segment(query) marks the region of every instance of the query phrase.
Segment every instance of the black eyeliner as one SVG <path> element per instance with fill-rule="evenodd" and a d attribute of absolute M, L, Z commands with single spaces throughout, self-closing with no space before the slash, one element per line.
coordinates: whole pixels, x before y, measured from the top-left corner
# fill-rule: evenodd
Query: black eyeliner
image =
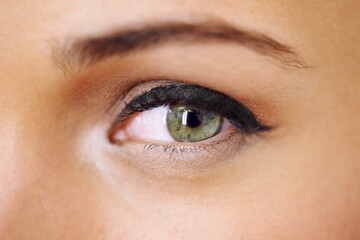
<path fill-rule="evenodd" d="M 269 130 L 270 128 L 259 123 L 253 113 L 247 108 L 236 100 L 220 92 L 197 85 L 181 83 L 175 83 L 171 84 L 153 88 L 146 92 L 136 97 L 128 103 L 119 116 L 120 119 L 125 119 L 134 113 L 141 112 L 165 105 L 182 104 L 191 105 L 217 113 L 228 119 L 236 128 L 246 132 L 251 133 Z"/>

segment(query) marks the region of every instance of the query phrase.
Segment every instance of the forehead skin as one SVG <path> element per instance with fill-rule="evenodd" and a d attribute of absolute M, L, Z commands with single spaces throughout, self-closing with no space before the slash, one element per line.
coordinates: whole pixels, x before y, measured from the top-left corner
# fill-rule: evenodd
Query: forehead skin
<path fill-rule="evenodd" d="M 329 0 L 274 0 L 270 1 L 194 0 L 171 1 L 165 0 L 110 1 L 2 0 L 0 11 L 0 225 L 0 239 L 199 239 L 263 239 L 360 239 L 360 173 L 360 112 L 360 13 L 360 2 L 356 0 L 343 1 Z M 290 137 L 278 136 L 278 141 L 271 146 L 264 145 L 262 151 L 283 163 L 274 170 L 280 177 L 263 181 L 255 179 L 245 180 L 250 185 L 238 189 L 239 183 L 234 181 L 211 189 L 204 199 L 202 193 L 189 195 L 187 186 L 176 200 L 157 193 L 145 192 L 142 201 L 130 194 L 120 197 L 116 194 L 93 172 L 63 149 L 71 149 L 72 129 L 58 130 L 66 124 L 61 119 L 68 106 L 63 106 L 59 91 L 72 83 L 53 62 L 51 47 L 60 45 L 70 39 L 104 32 L 138 22 L 170 20 L 193 21 L 211 18 L 221 19 L 243 28 L 260 32 L 294 47 L 299 54 L 311 67 L 306 73 L 300 88 L 312 89 L 292 109 L 288 108 L 287 120 Z M 281 143 L 284 147 L 276 153 L 270 149 Z M 268 177 L 267 168 L 260 172 Z M 75 116 L 72 124 L 76 125 L 79 121 Z"/>

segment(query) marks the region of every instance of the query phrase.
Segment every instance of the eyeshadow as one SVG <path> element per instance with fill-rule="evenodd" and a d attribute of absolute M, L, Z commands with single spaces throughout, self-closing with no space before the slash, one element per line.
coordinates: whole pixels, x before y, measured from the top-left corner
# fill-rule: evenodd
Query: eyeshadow
<path fill-rule="evenodd" d="M 228 119 L 236 128 L 246 132 L 251 133 L 269 130 L 270 128 L 259 123 L 253 113 L 247 108 L 236 100 L 220 92 L 197 85 L 181 83 L 171 83 L 173 84 L 155 87 L 133 98 L 125 107 L 119 116 L 120 120 L 125 120 L 134 113 L 141 112 L 165 105 L 183 104 L 193 106 L 217 113 Z"/>

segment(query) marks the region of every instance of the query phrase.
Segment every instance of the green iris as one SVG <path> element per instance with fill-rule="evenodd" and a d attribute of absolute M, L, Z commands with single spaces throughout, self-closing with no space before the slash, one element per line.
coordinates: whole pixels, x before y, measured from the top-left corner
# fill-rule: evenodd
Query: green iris
<path fill-rule="evenodd" d="M 170 133 L 175 140 L 181 142 L 195 142 L 204 140 L 212 137 L 218 133 L 221 129 L 223 121 L 223 117 L 216 113 L 198 108 L 193 106 L 179 104 L 171 106 L 167 114 L 166 122 Z"/>

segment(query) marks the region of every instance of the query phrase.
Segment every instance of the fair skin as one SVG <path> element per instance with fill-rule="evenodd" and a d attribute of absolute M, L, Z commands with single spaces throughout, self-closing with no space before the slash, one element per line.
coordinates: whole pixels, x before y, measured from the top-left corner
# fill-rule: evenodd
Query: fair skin
<path fill-rule="evenodd" d="M 283 0 L 270 1 L 200 0 L 77 1 L 38 0 L 34 1 L 3 1 L 0 11 L 0 163 L 0 239 L 282 239 L 338 239 L 347 240 L 360 238 L 360 117 L 360 67 L 360 3 L 356 0 L 343 1 Z M 264 125 L 271 126 L 271 130 L 256 134 L 243 134 L 244 141 L 239 149 L 230 139 L 213 148 L 192 153 L 169 153 L 156 148 L 146 150 L 142 144 L 152 142 L 137 135 L 138 142 L 124 140 L 122 144 L 112 142 L 108 135 L 119 109 L 114 102 L 131 87 L 143 80 L 174 80 L 201 85 L 233 97 L 249 108 Z M 80 39 L 96 37 L 138 26 L 179 23 L 196 24 L 224 21 L 236 29 L 267 36 L 273 40 L 291 48 L 296 54 L 277 52 L 267 45 L 240 44 L 222 40 L 206 41 L 198 39 L 175 41 L 171 39 L 121 55 L 117 54 L 90 64 L 69 63 L 74 56 L 64 54 L 64 49 Z"/>

